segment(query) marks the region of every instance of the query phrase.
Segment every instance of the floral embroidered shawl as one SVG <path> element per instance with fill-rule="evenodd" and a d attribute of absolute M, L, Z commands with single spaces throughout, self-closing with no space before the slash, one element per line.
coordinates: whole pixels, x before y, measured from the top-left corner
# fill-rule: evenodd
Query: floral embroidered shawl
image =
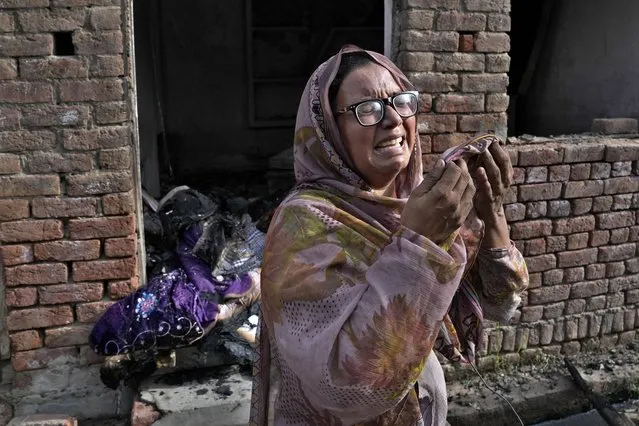
<path fill-rule="evenodd" d="M 478 296 L 471 280 L 463 279 L 474 262 L 483 233 L 483 223 L 473 216 L 461 230 L 440 246 L 400 225 L 400 215 L 410 193 L 423 180 L 420 144 L 417 140 L 408 166 L 396 179 L 397 199 L 376 195 L 356 172 L 342 142 L 329 106 L 328 89 L 338 69 L 342 53 L 361 50 L 354 46 L 347 46 L 318 68 L 308 81 L 299 106 L 294 143 L 296 186 L 274 215 L 267 237 L 262 274 L 262 314 L 259 357 L 255 364 L 251 425 L 281 424 L 286 425 L 417 425 L 421 423 L 429 401 L 420 400 L 420 389 L 434 385 L 421 381 L 431 370 L 423 367 L 437 361 L 432 354 L 433 349 L 454 361 L 472 362 L 483 318 Z M 388 70 L 404 91 L 413 87 L 404 75 L 388 58 L 374 52 L 367 52 L 374 61 Z M 434 380 L 437 386 L 445 386 L 442 375 Z M 513 298 L 507 291 L 494 297 Z"/>

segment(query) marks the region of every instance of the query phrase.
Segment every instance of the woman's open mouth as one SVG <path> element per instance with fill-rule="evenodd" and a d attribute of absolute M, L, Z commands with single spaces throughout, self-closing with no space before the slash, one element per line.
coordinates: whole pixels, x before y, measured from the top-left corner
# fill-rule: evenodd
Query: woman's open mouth
<path fill-rule="evenodd" d="M 380 143 L 375 146 L 374 151 L 379 154 L 388 155 L 392 155 L 399 154 L 403 153 L 403 148 L 405 141 L 404 137 L 398 137 L 393 139 L 387 140 Z"/>

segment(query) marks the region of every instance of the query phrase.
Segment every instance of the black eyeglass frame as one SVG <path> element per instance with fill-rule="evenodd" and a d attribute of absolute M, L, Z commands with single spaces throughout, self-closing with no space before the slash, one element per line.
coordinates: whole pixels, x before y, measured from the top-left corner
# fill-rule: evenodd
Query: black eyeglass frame
<path fill-rule="evenodd" d="M 360 125 L 366 127 L 374 126 L 378 124 L 384 119 L 386 112 L 386 107 L 387 105 L 391 106 L 400 117 L 404 118 L 408 118 L 416 115 L 419 109 L 419 91 L 404 91 L 387 98 L 366 99 L 346 107 L 344 109 L 336 111 L 333 115 L 336 117 L 352 111 Z M 372 101 L 382 102 L 382 112 L 381 117 L 377 122 L 370 124 L 363 124 L 356 112 L 356 108 L 360 105 Z M 397 109 L 394 102 L 397 97 L 406 94 L 410 94 L 414 96 L 416 101 L 416 107 L 415 112 L 409 115 L 402 115 Z"/>

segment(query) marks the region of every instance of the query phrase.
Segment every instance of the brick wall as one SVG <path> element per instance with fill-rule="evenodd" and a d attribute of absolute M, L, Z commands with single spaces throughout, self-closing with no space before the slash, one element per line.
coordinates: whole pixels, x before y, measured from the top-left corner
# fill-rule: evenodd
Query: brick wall
<path fill-rule="evenodd" d="M 421 93 L 419 129 L 425 166 L 428 167 L 439 154 L 480 130 L 494 130 L 501 134 L 505 132 L 507 121 L 506 112 L 509 100 L 507 96 L 510 40 L 506 31 L 510 31 L 510 0 L 401 0 L 399 16 L 395 23 L 399 36 L 394 44 L 396 61 Z"/>
<path fill-rule="evenodd" d="M 530 286 L 519 312 L 511 325 L 492 326 L 484 335 L 485 351 L 489 354 L 513 353 L 509 356 L 515 361 L 519 355 L 534 354 L 540 347 L 544 352 L 569 354 L 627 343 L 634 341 L 639 321 L 639 139 L 620 139 L 588 137 L 575 137 L 570 140 L 555 140 L 540 144 L 517 144 L 510 147 L 511 157 L 515 166 L 516 185 L 510 191 L 505 209 L 511 228 L 511 236 L 526 257 L 530 275 Z"/>
<path fill-rule="evenodd" d="M 1 359 L 9 358 L 16 375 L 13 380 L 14 390 L 35 377 L 33 370 L 45 373 L 52 364 L 86 367 L 99 361 L 87 345 L 91 325 L 108 306 L 137 285 L 135 193 L 134 177 L 137 171 L 130 103 L 132 98 L 127 27 L 129 9 L 118 0 L 0 0 L 0 245 L 2 288 L 7 309 L 5 329 L 9 334 L 10 348 L 2 346 Z M 76 53 L 69 56 L 57 56 L 65 35 L 70 37 Z"/>
<path fill-rule="evenodd" d="M 523 305 L 512 324 L 490 324 L 484 336 L 483 366 L 488 366 L 502 355 L 514 362 L 538 351 L 572 353 L 632 341 L 639 324 L 639 263 L 637 247 L 639 239 L 639 179 L 638 175 L 639 140 L 575 137 L 532 144 L 518 143 L 509 147 L 513 163 L 516 167 L 517 184 L 513 187 L 506 208 L 513 238 L 526 256 L 531 275 L 530 289 L 525 296 Z M 493 130 L 503 135 L 507 123 L 509 54 L 510 0 L 400 0 L 395 21 L 394 58 L 422 93 L 419 130 L 426 168 L 442 152 L 480 130 Z"/>

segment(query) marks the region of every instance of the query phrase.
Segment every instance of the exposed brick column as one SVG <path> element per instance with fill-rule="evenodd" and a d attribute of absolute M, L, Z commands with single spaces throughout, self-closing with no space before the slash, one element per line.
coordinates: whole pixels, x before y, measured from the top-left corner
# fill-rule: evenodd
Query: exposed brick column
<path fill-rule="evenodd" d="M 44 369 L 53 361 L 87 365 L 96 360 L 86 343 L 93 322 L 113 301 L 137 287 L 135 164 L 132 115 L 128 97 L 132 95 L 127 41 L 128 3 L 117 0 L 0 0 L 0 173 L 0 255 L 2 259 L 2 287 L 8 311 L 6 324 L 10 334 L 11 362 L 16 371 Z M 56 56 L 55 33 L 70 32 L 75 53 L 69 56 Z"/>
<path fill-rule="evenodd" d="M 399 26 L 400 33 L 397 55 L 398 64 L 406 73 L 421 93 L 421 108 L 419 131 L 422 144 L 425 166 L 429 165 L 437 155 L 480 130 L 494 130 L 505 134 L 507 121 L 506 112 L 509 100 L 507 95 L 510 40 L 506 31 L 510 31 L 510 0 L 401 0 Z"/>

